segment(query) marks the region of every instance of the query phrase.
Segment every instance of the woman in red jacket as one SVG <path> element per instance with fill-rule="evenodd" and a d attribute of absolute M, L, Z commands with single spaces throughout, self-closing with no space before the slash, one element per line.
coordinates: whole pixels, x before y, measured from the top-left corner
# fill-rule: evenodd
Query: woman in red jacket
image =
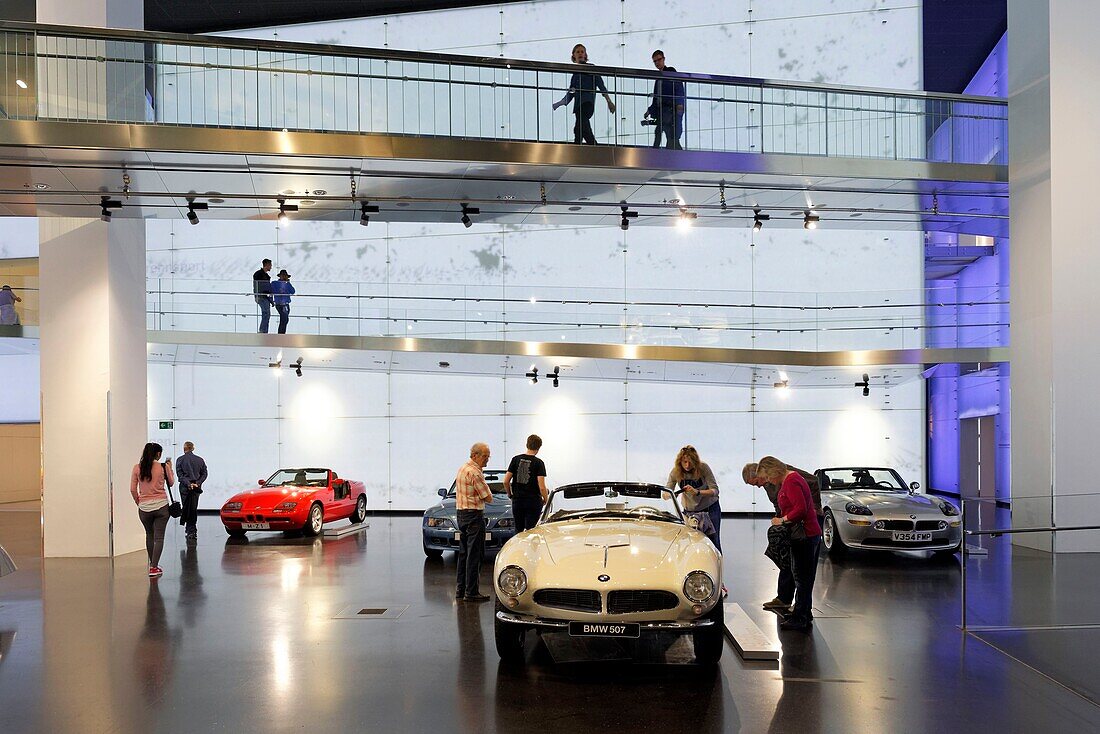
<path fill-rule="evenodd" d="M 793 589 L 781 589 L 780 599 L 794 599 L 794 610 L 780 625 L 781 629 L 809 631 L 812 620 L 812 591 L 815 579 L 821 535 L 821 531 L 808 484 L 802 476 L 775 457 L 767 456 L 760 460 L 757 472 L 769 482 L 780 486 L 777 501 L 780 514 L 771 521 L 773 525 L 787 525 L 791 531 L 791 583 Z"/>

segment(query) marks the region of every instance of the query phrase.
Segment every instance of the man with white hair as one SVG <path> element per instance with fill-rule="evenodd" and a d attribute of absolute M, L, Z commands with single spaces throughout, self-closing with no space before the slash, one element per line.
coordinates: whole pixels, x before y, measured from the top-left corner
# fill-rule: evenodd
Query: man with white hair
<path fill-rule="evenodd" d="M 180 523 L 185 526 L 185 533 L 188 540 L 197 540 L 197 511 L 199 496 L 202 492 L 202 484 L 206 481 L 208 474 L 206 463 L 201 457 L 193 453 L 195 447 L 193 442 L 187 441 L 183 444 L 184 454 L 177 459 L 176 470 L 180 492 L 183 512 L 180 518 Z"/>
<path fill-rule="evenodd" d="M 490 597 L 480 593 L 479 586 L 480 569 L 484 554 L 485 533 L 484 504 L 492 502 L 492 494 L 485 481 L 483 471 L 490 457 L 490 450 L 487 444 L 479 441 L 471 447 L 469 460 L 459 469 L 456 479 L 456 504 L 460 543 L 457 560 L 457 576 L 456 599 L 462 601 L 481 602 L 488 601 Z"/>

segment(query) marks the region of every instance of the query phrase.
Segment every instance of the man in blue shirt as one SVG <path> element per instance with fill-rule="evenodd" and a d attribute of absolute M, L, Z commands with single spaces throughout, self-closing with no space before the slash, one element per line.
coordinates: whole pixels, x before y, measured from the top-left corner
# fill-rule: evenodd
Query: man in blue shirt
<path fill-rule="evenodd" d="M 660 147 L 663 133 L 667 148 L 681 150 L 680 138 L 682 134 L 686 99 L 685 85 L 681 80 L 671 79 L 658 79 L 654 84 L 653 100 L 644 117 L 652 118 L 656 123 L 655 137 L 653 147 Z M 666 65 L 663 51 L 658 49 L 652 53 L 652 61 L 659 72 L 676 72 L 675 68 Z"/>
<path fill-rule="evenodd" d="M 208 477 L 208 471 L 205 461 L 199 456 L 194 453 L 194 444 L 188 441 L 184 443 L 184 454 L 177 459 L 176 466 L 176 472 L 183 510 L 180 520 L 181 524 L 185 525 L 185 534 L 188 539 L 193 540 L 197 538 L 197 508 L 199 496 L 202 492 L 202 485 Z"/>
<path fill-rule="evenodd" d="M 271 291 L 273 295 L 274 304 L 279 316 L 278 334 L 286 334 L 290 311 L 291 296 L 296 292 L 289 280 L 291 276 L 285 269 L 281 269 L 277 276 L 278 280 L 271 283 Z"/>

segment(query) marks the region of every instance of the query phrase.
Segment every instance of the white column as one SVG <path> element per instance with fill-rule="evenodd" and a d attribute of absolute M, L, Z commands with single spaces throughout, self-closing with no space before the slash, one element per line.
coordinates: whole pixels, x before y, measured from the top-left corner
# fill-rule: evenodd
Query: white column
<path fill-rule="evenodd" d="M 144 29 L 144 0 L 36 0 L 36 16 L 39 23 L 123 29 Z"/>
<path fill-rule="evenodd" d="M 1096 441 L 1100 433 L 1100 412 L 1092 370 L 1100 358 L 1100 250 L 1095 244 L 1098 203 L 1095 182 L 1100 166 L 1100 143 L 1094 122 L 1100 117 L 1100 100 L 1083 81 L 1100 77 L 1100 50 L 1095 41 L 1095 31 L 1100 25 L 1100 4 L 1092 0 L 1009 0 L 1009 106 L 1011 233 L 1011 367 L 1013 524 L 1017 526 L 1100 524 L 1100 493 L 1095 474 Z M 1083 532 L 1013 537 L 1016 543 L 1060 551 L 1100 551 L 1100 532 Z"/>
<path fill-rule="evenodd" d="M 44 544 L 46 557 L 118 555 L 144 548 L 144 534 L 129 492 L 130 473 L 147 439 L 147 399 L 145 293 L 145 221 L 119 219 L 110 224 L 88 219 L 43 218 L 40 223 L 41 355 Z"/>

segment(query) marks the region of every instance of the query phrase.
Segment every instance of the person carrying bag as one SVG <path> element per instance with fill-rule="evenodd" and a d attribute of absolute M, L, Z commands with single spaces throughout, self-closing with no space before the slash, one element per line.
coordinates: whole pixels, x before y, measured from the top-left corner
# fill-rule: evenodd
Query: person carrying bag
<path fill-rule="evenodd" d="M 146 532 L 146 547 L 149 565 L 148 575 L 151 580 L 164 575 L 158 563 L 163 550 L 165 529 L 170 517 L 178 517 L 182 511 L 179 503 L 172 497 L 169 502 L 170 488 L 175 480 L 170 458 L 163 463 L 159 463 L 163 449 L 158 443 L 146 443 L 139 462 L 132 469 L 130 492 L 138 508 L 139 518 Z"/>

